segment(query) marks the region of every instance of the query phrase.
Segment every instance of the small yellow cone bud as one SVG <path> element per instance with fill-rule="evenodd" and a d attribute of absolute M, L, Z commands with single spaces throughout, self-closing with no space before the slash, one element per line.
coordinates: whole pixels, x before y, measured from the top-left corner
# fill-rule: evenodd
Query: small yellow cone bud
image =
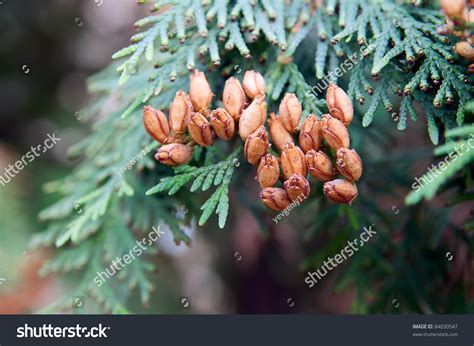
<path fill-rule="evenodd" d="M 190 97 L 195 111 L 207 115 L 209 111 L 209 106 L 210 106 L 213 95 L 211 88 L 206 78 L 204 73 L 197 70 L 196 69 L 190 78 Z"/>
<path fill-rule="evenodd" d="M 259 164 L 257 172 L 257 179 L 259 183 L 262 188 L 269 187 L 273 187 L 277 182 L 280 176 L 280 169 L 277 158 L 271 154 L 267 154 L 263 156 Z"/>
<path fill-rule="evenodd" d="M 170 106 L 170 126 L 172 131 L 177 134 L 183 134 L 186 130 L 190 115 L 192 111 L 192 105 L 189 97 L 184 91 L 180 90 L 176 94 L 174 99 Z"/>
<path fill-rule="evenodd" d="M 307 172 L 307 168 L 303 151 L 297 146 L 293 143 L 289 143 L 285 145 L 281 154 L 281 162 L 283 174 L 285 179 L 289 179 L 293 174 L 297 173 L 306 178 Z"/>
<path fill-rule="evenodd" d="M 301 148 L 305 153 L 312 149 L 317 150 L 320 148 L 323 139 L 322 132 L 321 124 L 318 118 L 314 114 L 310 114 L 305 120 L 302 125 L 299 138 L 299 144 Z"/>
<path fill-rule="evenodd" d="M 310 191 L 310 186 L 306 178 L 299 174 L 295 172 L 289 179 L 284 182 L 284 188 L 287 193 L 288 197 L 293 201 L 302 201 L 309 197 Z"/>
<path fill-rule="evenodd" d="M 155 155 L 155 159 L 157 159 L 160 163 L 171 166 L 175 166 L 179 165 L 184 164 L 190 161 L 192 157 L 192 151 L 190 147 L 184 144 L 174 143 L 160 147 Z"/>
<path fill-rule="evenodd" d="M 339 120 L 347 127 L 352 122 L 353 118 L 353 105 L 345 91 L 333 83 L 330 84 L 327 90 L 326 99 L 329 110 L 331 116 Z"/>
<path fill-rule="evenodd" d="M 197 112 L 193 112 L 190 117 L 190 120 L 188 125 L 188 129 L 191 136 L 194 141 L 199 145 L 205 147 L 212 145 L 214 141 L 214 133 L 209 122 L 202 114 Z"/>
<path fill-rule="evenodd" d="M 455 48 L 455 52 L 466 59 L 472 61 L 474 61 L 474 49 L 468 42 L 464 41 L 456 43 Z"/>
<path fill-rule="evenodd" d="M 280 115 L 282 122 L 285 127 L 290 133 L 294 133 L 298 131 L 298 127 L 299 123 L 302 113 L 302 108 L 301 104 L 295 94 L 291 93 L 286 93 L 283 99 L 280 104 L 279 109 Z"/>
<path fill-rule="evenodd" d="M 234 120 L 230 114 L 223 108 L 218 108 L 213 110 L 210 117 L 210 120 L 212 127 L 219 138 L 226 140 L 230 140 L 234 136 L 235 132 L 235 124 Z"/>
<path fill-rule="evenodd" d="M 464 0 L 440 0 L 440 5 L 442 10 L 446 15 L 452 19 L 462 18 L 466 9 L 467 9 L 466 1 Z"/>
<path fill-rule="evenodd" d="M 247 108 L 243 111 L 239 121 L 239 134 L 243 140 L 246 140 L 248 136 L 262 126 L 264 121 L 266 117 L 266 104 L 263 98 L 257 96 Z"/>
<path fill-rule="evenodd" d="M 311 150 L 306 153 L 306 161 L 310 174 L 316 179 L 320 181 L 325 182 L 331 180 L 334 176 L 334 169 L 333 164 L 331 160 L 324 152 L 320 151 Z"/>
<path fill-rule="evenodd" d="M 247 96 L 253 99 L 259 96 L 263 97 L 265 94 L 265 82 L 263 77 L 260 73 L 250 70 L 245 72 L 243 80 L 243 88 Z"/>
<path fill-rule="evenodd" d="M 348 148 L 350 144 L 350 138 L 349 133 L 345 125 L 340 121 L 338 119 L 334 118 L 327 114 L 324 114 L 321 121 L 323 137 L 326 141 L 328 145 L 334 149 L 338 149 L 342 147 Z"/>
<path fill-rule="evenodd" d="M 267 153 L 269 145 L 268 136 L 267 132 L 263 126 L 247 137 L 244 148 L 244 153 L 247 160 L 250 164 L 255 165 L 260 159 L 263 156 Z"/>
<path fill-rule="evenodd" d="M 231 77 L 226 81 L 223 93 L 223 103 L 225 108 L 232 117 L 237 121 L 240 117 L 244 106 L 246 102 L 246 97 L 244 91 L 240 82 L 238 79 Z"/>
<path fill-rule="evenodd" d="M 326 196 L 331 200 L 338 203 L 347 204 L 351 204 L 353 200 L 357 197 L 358 193 L 357 188 L 355 184 L 344 179 L 335 179 L 335 180 L 324 183 L 323 187 L 323 191 Z"/>
<path fill-rule="evenodd" d="M 288 207 L 291 202 L 285 190 L 281 188 L 268 187 L 261 190 L 260 197 L 264 205 L 270 209 L 277 211 L 281 211 Z"/>
<path fill-rule="evenodd" d="M 281 120 L 281 117 L 277 117 L 274 113 L 271 113 L 268 123 L 270 130 L 271 139 L 276 148 L 281 151 L 287 143 L 294 143 L 293 137 L 288 131 L 283 124 Z"/>
<path fill-rule="evenodd" d="M 148 134 L 153 138 L 162 144 L 166 144 L 170 140 L 169 135 L 170 130 L 169 126 L 168 121 L 165 114 L 159 110 L 155 109 L 150 106 L 145 106 L 143 110 L 143 121 L 144 127 Z"/>
<path fill-rule="evenodd" d="M 350 181 L 355 181 L 359 180 L 362 174 L 363 168 L 362 161 L 360 157 L 354 149 L 341 148 L 337 150 L 337 155 L 336 166 L 340 173 Z"/>

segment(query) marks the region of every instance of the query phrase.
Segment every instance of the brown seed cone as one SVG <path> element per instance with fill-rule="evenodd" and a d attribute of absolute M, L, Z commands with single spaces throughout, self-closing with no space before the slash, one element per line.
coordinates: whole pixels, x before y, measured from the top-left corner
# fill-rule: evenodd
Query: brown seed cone
<path fill-rule="evenodd" d="M 289 179 L 284 182 L 284 188 L 287 193 L 288 197 L 293 201 L 297 201 L 301 202 L 306 199 L 307 199 L 310 193 L 310 187 L 309 183 L 306 178 L 299 174 L 295 172 Z"/>
<path fill-rule="evenodd" d="M 280 169 L 278 161 L 276 157 L 270 154 L 267 154 L 261 158 L 258 168 L 257 173 L 257 179 L 259 183 L 262 188 L 269 187 L 273 187 L 277 182 L 280 176 Z"/>
<path fill-rule="evenodd" d="M 191 112 L 193 111 L 191 101 L 188 95 L 183 91 L 179 90 L 176 94 L 174 99 L 170 106 L 170 127 L 173 132 L 178 134 L 185 133 Z"/>
<path fill-rule="evenodd" d="M 324 152 L 320 151 L 313 150 L 309 150 L 306 154 L 305 159 L 306 157 L 306 162 L 310 173 L 314 178 L 320 181 L 325 182 L 331 180 L 334 176 L 334 169 L 333 164 L 331 160 Z"/>
<path fill-rule="evenodd" d="M 250 70 L 245 72 L 242 85 L 245 92 L 247 96 L 253 99 L 260 96 L 264 98 L 265 92 L 265 82 L 263 77 L 260 73 Z"/>
<path fill-rule="evenodd" d="M 195 111 L 205 114 L 208 114 L 209 107 L 211 103 L 213 95 L 211 88 L 206 78 L 204 73 L 196 69 L 190 78 L 190 97 Z"/>
<path fill-rule="evenodd" d="M 468 42 L 464 41 L 456 43 L 456 44 L 454 49 L 457 54 L 463 57 L 468 60 L 473 61 L 474 61 L 474 49 Z"/>
<path fill-rule="evenodd" d="M 260 198 L 265 206 L 273 210 L 277 211 L 281 211 L 288 207 L 291 202 L 285 190 L 281 188 L 267 187 L 262 190 L 260 194 Z"/>
<path fill-rule="evenodd" d="M 282 167 L 283 175 L 285 179 L 289 179 L 293 174 L 297 173 L 306 178 L 307 172 L 307 168 L 305 160 L 305 156 L 302 150 L 297 146 L 293 143 L 289 143 L 285 145 L 281 154 L 281 163 Z"/>
<path fill-rule="evenodd" d="M 263 101 L 261 105 L 261 112 L 262 120 L 262 124 L 264 124 L 267 119 L 267 104 L 262 96 Z"/>
<path fill-rule="evenodd" d="M 262 126 L 266 117 L 266 103 L 262 97 L 256 97 L 252 102 L 247 108 L 243 110 L 242 114 L 239 121 L 239 134 L 243 140 L 246 140 L 248 136 L 254 132 Z"/>
<path fill-rule="evenodd" d="M 238 79 L 231 77 L 226 81 L 223 93 L 223 103 L 225 108 L 228 112 L 234 119 L 234 120 L 238 120 L 240 117 L 246 102 L 246 97 L 244 91 L 240 82 Z"/>
<path fill-rule="evenodd" d="M 471 8 L 467 13 L 466 11 L 465 17 L 465 21 L 468 23 L 474 23 L 474 8 Z M 474 5 L 470 5 L 473 6 L 474 6 Z M 472 42 L 471 43 L 472 45 Z"/>
<path fill-rule="evenodd" d="M 168 144 L 160 147 L 155 155 L 155 159 L 159 161 L 160 163 L 171 166 L 176 166 L 187 163 L 191 160 L 192 156 L 192 150 L 188 145 L 176 143 L 171 143 L 173 144 Z"/>
<path fill-rule="evenodd" d="M 268 134 L 263 126 L 262 126 L 250 135 L 248 137 L 245 142 L 244 151 L 245 156 L 248 162 L 253 165 L 257 164 L 261 157 L 267 153 L 269 145 Z"/>
<path fill-rule="evenodd" d="M 226 140 L 230 140 L 234 136 L 235 132 L 235 122 L 232 116 L 223 108 L 217 108 L 211 112 L 210 120 L 212 127 L 219 138 Z"/>
<path fill-rule="evenodd" d="M 195 142 L 199 145 L 205 147 L 212 145 L 214 141 L 214 133 L 208 120 L 202 114 L 197 112 L 193 112 L 190 117 L 190 122 L 189 120 L 188 128 L 190 135 Z"/>
<path fill-rule="evenodd" d="M 302 108 L 301 104 L 295 94 L 291 93 L 286 93 L 284 97 L 279 106 L 280 117 L 284 126 L 290 133 L 294 133 L 298 131 L 298 127 L 299 123 L 302 113 Z"/>
<path fill-rule="evenodd" d="M 324 183 L 323 187 L 323 191 L 326 196 L 331 200 L 338 203 L 347 204 L 352 204 L 353 200 L 357 197 L 358 193 L 357 187 L 355 184 L 344 179 L 335 179 L 335 180 Z"/>
<path fill-rule="evenodd" d="M 281 117 L 276 117 L 275 113 L 271 113 L 268 123 L 270 129 L 270 133 L 272 142 L 280 152 L 287 143 L 294 143 L 293 137 L 290 132 L 286 129 L 281 120 Z"/>
<path fill-rule="evenodd" d="M 347 127 L 349 126 L 353 119 L 353 106 L 351 101 L 349 97 L 344 90 L 331 82 L 327 90 L 326 99 L 329 110 L 331 116 L 339 120 Z"/>
<path fill-rule="evenodd" d="M 341 148 L 337 150 L 337 155 L 336 166 L 340 173 L 350 181 L 358 181 L 362 174 L 363 170 L 363 166 L 362 161 L 360 157 L 354 149 Z"/>
<path fill-rule="evenodd" d="M 150 106 L 145 106 L 143 110 L 143 121 L 144 127 L 148 134 L 153 138 L 159 142 L 165 144 L 170 141 L 169 137 L 170 129 L 166 115 L 162 112 Z"/>
<path fill-rule="evenodd" d="M 302 125 L 299 138 L 299 145 L 304 152 L 307 152 L 312 149 L 317 151 L 320 147 L 323 139 L 322 133 L 322 129 L 321 124 L 318 118 L 314 114 L 310 114 L 305 120 Z"/>
<path fill-rule="evenodd" d="M 440 0 L 440 5 L 442 10 L 448 17 L 452 19 L 461 18 L 463 17 L 464 13 L 467 9 L 466 2 L 465 0 Z"/>
<path fill-rule="evenodd" d="M 342 122 L 335 118 L 334 118 L 327 114 L 324 114 L 321 121 L 323 138 L 325 139 L 329 146 L 336 150 L 342 147 L 348 148 L 350 144 L 350 138 L 349 133 L 346 126 Z"/>
<path fill-rule="evenodd" d="M 186 143 L 186 133 L 184 132 L 178 132 L 180 133 L 175 133 L 172 135 L 170 135 L 170 141 L 167 143 L 179 143 L 183 144 Z"/>

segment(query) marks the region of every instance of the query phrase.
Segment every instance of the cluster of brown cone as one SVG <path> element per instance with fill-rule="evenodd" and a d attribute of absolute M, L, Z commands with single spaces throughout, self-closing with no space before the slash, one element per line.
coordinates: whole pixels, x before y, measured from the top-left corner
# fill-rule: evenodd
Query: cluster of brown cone
<path fill-rule="evenodd" d="M 238 79 L 231 77 L 225 83 L 222 101 L 224 107 L 211 110 L 210 105 L 214 95 L 203 72 L 195 71 L 191 77 L 189 94 L 179 90 L 170 106 L 169 121 L 164 113 L 149 106 L 145 107 L 143 113 L 144 127 L 151 136 L 162 144 L 155 157 L 160 163 L 172 166 L 184 164 L 191 160 L 193 146 L 197 144 L 204 147 L 212 145 L 217 137 L 229 141 L 237 132 L 245 143 L 244 154 L 247 161 L 254 166 L 258 164 L 257 179 L 263 190 L 260 195 L 262 202 L 269 208 L 275 210 L 283 210 L 293 201 L 306 199 L 310 193 L 310 185 L 306 178 L 308 173 L 316 179 L 324 182 L 323 191 L 328 198 L 339 203 L 351 203 L 357 196 L 357 188 L 354 183 L 362 176 L 362 162 L 355 150 L 349 149 L 350 137 L 347 128 L 352 121 L 353 113 L 352 103 L 346 93 L 334 84 L 329 85 L 326 99 L 331 115 L 325 114 L 319 119 L 311 113 L 299 127 L 302 111 L 302 106 L 295 94 L 286 93 L 279 107 L 279 116 L 271 113 L 267 122 L 267 105 L 265 101 L 265 81 L 262 75 L 252 70 L 245 72 L 242 83 Z M 334 164 L 330 157 L 322 151 L 324 140 L 337 159 Z M 269 150 L 272 145 L 280 153 L 280 157 L 270 154 Z M 283 182 L 283 188 L 274 187 L 281 178 Z M 344 179 L 334 179 L 338 172 L 343 175 Z M 269 134 L 264 124 L 268 124 Z M 297 134 L 298 144 L 294 142 Z"/>

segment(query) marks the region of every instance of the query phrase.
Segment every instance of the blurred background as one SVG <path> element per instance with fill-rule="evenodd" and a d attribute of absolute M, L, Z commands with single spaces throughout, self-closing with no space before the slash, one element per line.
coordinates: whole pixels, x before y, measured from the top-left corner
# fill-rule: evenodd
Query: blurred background
<path fill-rule="evenodd" d="M 76 165 L 67 158 L 67 148 L 87 136 L 88 130 L 80 121 L 79 111 L 89 102 L 85 82 L 88 77 L 108 64 L 113 53 L 126 44 L 133 31 L 133 22 L 144 15 L 146 9 L 137 5 L 134 1 L 121 0 L 118 7 L 116 1 L 76 1 L 53 0 L 44 1 L 2 0 L 0 4 L 1 33 L 0 62 L 0 102 L 3 106 L 0 112 L 0 166 L 2 170 L 19 159 L 34 146 L 43 143 L 54 131 L 61 140 L 49 150 L 32 162 L 6 186 L 0 186 L 0 278 L 7 280 L 0 283 L 0 313 L 20 313 L 33 311 L 50 303 L 65 291 L 61 283 L 54 278 L 40 279 L 37 274 L 42 263 L 50 254 L 31 252 L 28 248 L 31 234 L 42 230 L 43 225 L 38 222 L 37 214 L 58 197 L 43 193 L 43 184 L 63 176 Z"/>
<path fill-rule="evenodd" d="M 160 253 L 153 261 L 159 263 L 160 272 L 153 275 L 158 287 L 149 305 L 143 308 L 138 299 L 132 300 L 133 313 L 275 313 L 424 312 L 473 312 L 474 284 L 474 254 L 465 235 L 458 232 L 473 210 L 473 204 L 464 204 L 448 209 L 446 196 L 408 209 L 404 207 L 403 200 L 416 176 L 421 176 L 434 159 L 424 122 L 412 123 L 405 132 L 398 132 L 387 114 L 364 132 L 355 125 L 356 136 L 380 137 L 391 152 L 380 151 L 373 145 L 374 158 L 366 163 L 367 185 L 362 185 L 361 194 L 365 194 L 367 214 L 372 204 L 384 211 L 392 232 L 378 250 L 389 255 L 367 264 L 363 258 L 378 256 L 365 249 L 357 254 L 360 265 L 348 274 L 354 280 L 342 289 L 335 288 L 335 281 L 345 266 L 339 267 L 314 288 L 310 289 L 304 283 L 305 271 L 317 268 L 326 255 L 339 252 L 338 241 L 320 251 L 321 246 L 329 243 L 328 235 L 318 231 L 329 224 L 336 229 L 352 220 L 336 212 L 329 216 L 314 215 L 311 204 L 274 225 L 269 214 L 261 214 L 249 207 L 240 191 L 232 191 L 231 214 L 225 232 L 217 229 L 214 222 L 201 229 L 192 224 L 185 230 L 193 239 L 193 247 L 176 246 L 169 235 L 158 242 Z M 95 302 L 87 297 L 73 297 L 69 292 L 76 281 L 76 277 L 39 276 L 39 268 L 54 250 L 33 251 L 28 246 L 31 235 L 45 228 L 37 219 L 38 212 L 56 200 L 57 196 L 44 193 L 45 184 L 67 174 L 78 163 L 68 159 L 66 150 L 89 134 L 88 124 L 80 123 L 80 111 L 90 100 L 85 87 L 87 77 L 109 64 L 111 55 L 126 45 L 134 31 L 132 24 L 147 13 L 147 8 L 128 0 L 44 1 L 0 0 L 0 146 L 0 167 L 2 172 L 34 146 L 43 143 L 49 134 L 57 132 L 59 143 L 33 161 L 8 184 L 0 187 L 0 313 L 32 313 L 40 311 L 59 299 L 70 299 L 72 312 L 94 312 Z M 372 276 L 364 306 L 358 306 L 356 287 L 368 279 L 360 273 Z M 400 262 L 390 277 L 377 275 L 390 258 L 390 252 Z M 248 179 L 239 182 L 249 196 L 258 196 L 258 189 L 249 170 Z M 384 280 L 392 280 L 389 290 L 377 301 L 377 293 Z M 419 298 L 424 293 L 435 299 L 427 302 Z M 396 254 L 391 246 L 402 248 L 404 252 Z M 338 233 L 328 234 L 335 239 Z"/>

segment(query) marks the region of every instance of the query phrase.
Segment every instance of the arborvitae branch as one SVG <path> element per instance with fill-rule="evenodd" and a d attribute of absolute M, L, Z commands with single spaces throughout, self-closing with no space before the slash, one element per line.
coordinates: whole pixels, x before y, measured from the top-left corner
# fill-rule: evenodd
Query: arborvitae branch
<path fill-rule="evenodd" d="M 70 176 L 59 182 L 47 185 L 48 191 L 60 193 L 64 198 L 40 214 L 41 219 L 49 223 L 47 230 L 34 237 L 34 246 L 59 246 L 57 257 L 45 266 L 44 272 L 66 272 L 83 267 L 83 278 L 77 289 L 78 296 L 90 291 L 107 309 L 117 312 L 127 311 L 124 303 L 132 287 L 138 286 L 143 303 L 148 300 L 151 287 L 147 274 L 153 267 L 145 258 L 139 258 L 120 275 L 123 281 L 113 279 L 98 287 L 92 281 L 97 271 L 102 271 L 108 259 L 120 256 L 134 244 L 134 232 L 142 234 L 163 223 L 168 225 L 176 241 L 191 242 L 174 210 L 179 196 L 173 194 L 192 181 L 190 191 L 216 189 L 203 205 L 199 224 L 204 224 L 214 212 L 218 215 L 220 228 L 224 227 L 229 207 L 228 191 L 238 151 L 216 163 L 215 157 L 221 154 L 208 149 L 203 161 L 197 149 L 194 154 L 200 166 L 187 166 L 172 172 L 156 165 L 149 152 L 154 149 L 142 127 L 140 109 L 145 103 L 165 111 L 179 89 L 188 90 L 188 70 L 220 67 L 217 72 L 208 74 L 211 84 L 219 85 L 222 72 L 234 74 L 237 66 L 262 70 L 268 87 L 269 108 L 273 108 L 285 92 L 295 92 L 302 103 L 306 115 L 310 112 L 318 115 L 327 112 L 324 101 L 317 98 L 311 84 L 324 78 L 325 73 L 332 72 L 352 54 L 360 54 L 359 44 L 369 47 L 348 74 L 350 97 L 360 103 L 367 102 L 368 109 L 363 118 L 363 126 L 371 124 L 376 110 L 381 103 L 388 110 L 395 107 L 392 95 L 405 94 L 401 100 L 397 128 L 406 129 L 408 119 L 417 120 L 412 101 L 419 102 L 425 112 L 431 141 L 437 143 L 445 128 L 451 129 L 465 121 L 467 102 L 471 97 L 472 89 L 446 38 L 436 33 L 436 27 L 444 21 L 439 11 L 398 4 L 393 1 L 347 0 L 327 0 L 322 7 L 314 8 L 313 3 L 299 0 L 288 4 L 282 0 L 268 1 L 185 0 L 181 1 L 156 1 L 151 9 L 164 11 L 140 20 L 135 24 L 141 31 L 131 38 L 131 44 L 113 55 L 113 59 L 121 59 L 90 80 L 89 90 L 98 95 L 92 105 L 82 112 L 88 120 L 99 114 L 91 136 L 71 150 L 71 154 L 83 157 L 83 161 Z M 472 159 L 473 150 L 462 155 L 432 184 L 407 198 L 409 204 L 433 196 L 437 188 Z M 313 224 L 312 236 L 319 225 L 333 225 L 332 217 L 346 215 L 350 218 L 352 231 L 357 224 L 368 222 L 367 218 L 346 208 L 332 207 Z M 468 139 L 464 135 L 470 128 L 446 133 L 449 138 L 459 136 L 458 143 L 465 143 Z M 146 147 L 150 150 L 121 174 L 117 174 Z M 146 189 L 161 179 L 160 183 L 147 193 L 169 191 L 158 198 L 145 195 Z M 327 247 L 327 252 L 348 233 L 339 232 Z M 388 278 L 392 267 L 385 262 L 383 273 Z M 364 204 L 379 210 L 372 200 L 365 198 Z M 354 271 L 363 269 L 363 263 L 355 263 Z M 452 144 L 448 143 L 437 150 L 440 154 Z M 378 258 L 378 253 L 370 252 L 366 258 Z M 117 107 L 112 111 L 107 107 L 111 102 Z M 361 281 L 361 289 L 371 286 Z M 117 69 L 121 75 L 117 86 Z M 371 75 L 381 81 L 370 81 Z M 328 79 L 338 78 L 332 74 Z"/>

